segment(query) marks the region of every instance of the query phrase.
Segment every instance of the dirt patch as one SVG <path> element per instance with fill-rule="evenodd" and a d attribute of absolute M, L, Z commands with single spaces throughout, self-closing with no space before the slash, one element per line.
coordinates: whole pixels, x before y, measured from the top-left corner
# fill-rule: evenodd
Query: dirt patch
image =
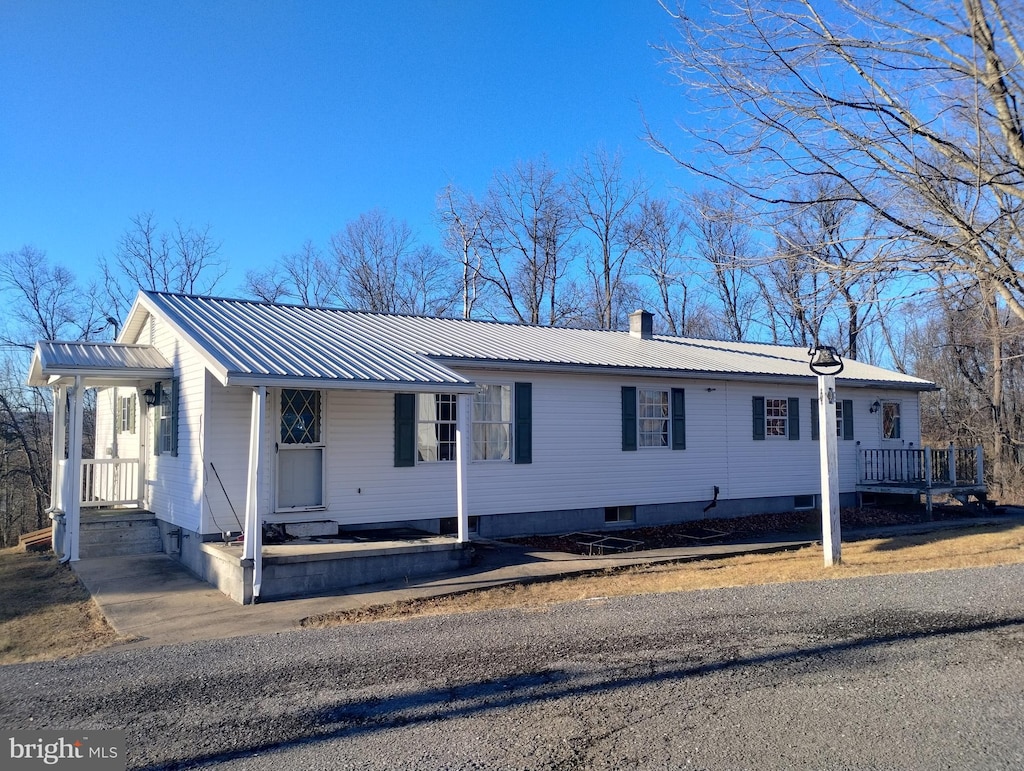
<path fill-rule="evenodd" d="M 639 543 L 635 550 L 683 547 L 704 544 L 738 543 L 761 540 L 770 535 L 792 536 L 793 541 L 802 537 L 812 538 L 819 537 L 821 530 L 820 513 L 813 511 L 797 511 L 772 514 L 762 514 L 733 518 L 704 519 L 686 523 L 608 531 L 596 531 L 601 534 Z M 921 507 L 891 508 L 862 507 L 841 509 L 841 524 L 843 528 L 862 528 L 928 522 L 927 512 Z M 535 536 L 507 539 L 508 542 L 538 550 L 583 554 L 593 553 L 588 541 L 581 533 L 555 536 Z M 957 519 L 971 516 L 975 512 L 959 507 L 936 507 L 931 520 Z"/>
<path fill-rule="evenodd" d="M 67 565 L 61 563 L 51 554 L 27 553 L 17 547 L 0 550 L 0 664 L 69 657 L 104 647 L 117 639 L 117 635 L 107 623 L 98 607 Z"/>

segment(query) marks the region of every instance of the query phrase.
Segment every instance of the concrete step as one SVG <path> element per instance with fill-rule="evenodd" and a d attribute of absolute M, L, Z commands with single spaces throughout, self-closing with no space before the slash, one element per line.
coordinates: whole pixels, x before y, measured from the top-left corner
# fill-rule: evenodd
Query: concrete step
<path fill-rule="evenodd" d="M 154 516 L 148 512 L 132 512 L 121 515 L 111 514 L 91 517 L 87 515 L 82 518 L 79 543 L 79 558 L 88 558 L 147 554 L 163 552 L 163 547 L 160 532 Z"/>

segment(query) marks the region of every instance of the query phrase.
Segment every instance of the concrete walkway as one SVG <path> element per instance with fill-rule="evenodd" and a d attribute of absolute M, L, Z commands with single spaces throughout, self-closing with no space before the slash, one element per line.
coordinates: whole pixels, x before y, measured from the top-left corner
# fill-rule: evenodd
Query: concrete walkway
<path fill-rule="evenodd" d="M 582 556 L 556 552 L 542 552 L 498 542 L 475 541 L 478 557 L 474 566 L 459 572 L 412 581 L 354 587 L 349 593 L 240 606 L 164 554 L 83 559 L 72 566 L 115 630 L 127 639 L 121 645 L 128 647 L 151 646 L 279 632 L 298 628 L 304 618 L 324 613 L 392 603 L 403 600 L 440 596 L 505 584 L 544 580 L 627 566 L 696 560 L 798 548 L 819 542 L 815 539 L 795 539 L 792 533 L 751 542 L 662 549 L 619 555 Z M 1024 523 L 1024 509 L 1011 510 L 1007 515 L 844 531 L 844 542 L 998 523 L 1010 526 Z"/>

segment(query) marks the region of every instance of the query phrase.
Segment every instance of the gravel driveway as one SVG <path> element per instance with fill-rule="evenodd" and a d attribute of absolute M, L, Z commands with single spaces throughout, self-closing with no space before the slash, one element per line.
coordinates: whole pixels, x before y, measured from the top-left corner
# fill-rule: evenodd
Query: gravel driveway
<path fill-rule="evenodd" d="M 105 652 L 71 661 L 0 667 L 0 724 L 8 728 L 126 729 L 130 768 L 340 769 L 694 768 L 722 769 L 805 768 L 983 769 L 1024 768 L 1024 565 L 994 568 L 585 601 L 537 611 L 504 611 L 295 632 L 159 648 Z"/>

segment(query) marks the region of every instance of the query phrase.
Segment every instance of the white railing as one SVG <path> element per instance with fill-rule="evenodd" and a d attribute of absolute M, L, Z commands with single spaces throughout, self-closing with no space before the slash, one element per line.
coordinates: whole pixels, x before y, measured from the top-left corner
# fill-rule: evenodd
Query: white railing
<path fill-rule="evenodd" d="M 140 465 L 138 459 L 111 458 L 113 459 L 87 459 L 82 461 L 82 474 L 81 507 L 101 507 L 119 505 L 140 505 L 139 469 Z"/>

